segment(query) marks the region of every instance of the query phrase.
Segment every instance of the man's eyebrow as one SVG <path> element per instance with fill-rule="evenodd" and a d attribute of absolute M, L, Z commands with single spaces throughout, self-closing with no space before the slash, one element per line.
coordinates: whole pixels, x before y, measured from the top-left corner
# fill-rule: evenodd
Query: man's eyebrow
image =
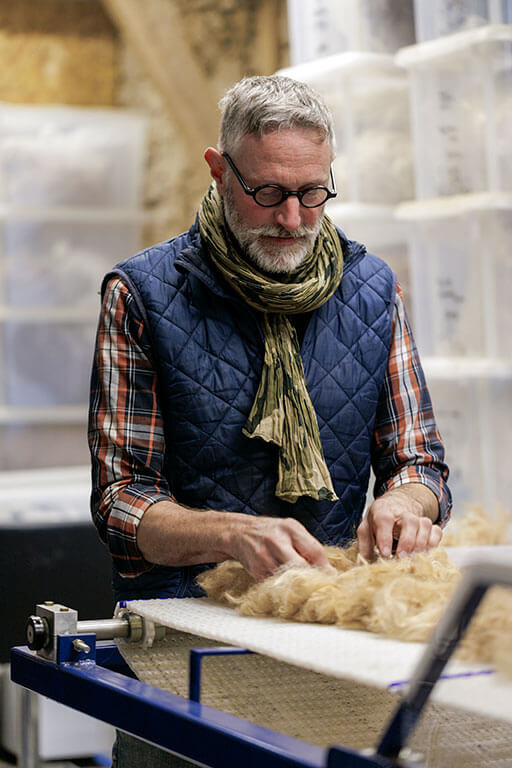
<path fill-rule="evenodd" d="M 285 190 L 301 190 L 310 188 L 318 186 L 324 186 L 328 188 L 330 183 L 330 175 L 328 172 L 327 176 L 327 180 L 309 181 L 297 187 L 287 186 L 289 185 L 284 185 L 276 181 L 271 181 L 267 180 L 256 184 L 249 184 L 249 180 L 247 178 L 246 180 L 249 185 L 254 188 L 261 186 L 270 185 L 279 187 Z"/>

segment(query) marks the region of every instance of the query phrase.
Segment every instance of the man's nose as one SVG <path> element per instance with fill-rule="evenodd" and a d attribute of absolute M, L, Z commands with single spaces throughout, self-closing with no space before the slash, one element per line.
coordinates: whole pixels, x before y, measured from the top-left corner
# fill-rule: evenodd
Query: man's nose
<path fill-rule="evenodd" d="M 301 208 L 298 197 L 294 196 L 290 196 L 276 207 L 276 222 L 286 229 L 290 232 L 293 232 L 301 226 L 302 222 Z"/>

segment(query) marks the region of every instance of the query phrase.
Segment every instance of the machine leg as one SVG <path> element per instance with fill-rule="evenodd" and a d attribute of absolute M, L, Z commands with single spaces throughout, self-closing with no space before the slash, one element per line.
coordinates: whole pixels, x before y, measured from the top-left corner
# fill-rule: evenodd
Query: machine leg
<path fill-rule="evenodd" d="M 39 736 L 38 713 L 38 695 L 32 691 L 21 687 L 20 708 L 21 720 L 19 734 L 20 741 L 18 751 L 18 760 L 17 765 L 21 768 L 40 768 L 39 753 Z"/>

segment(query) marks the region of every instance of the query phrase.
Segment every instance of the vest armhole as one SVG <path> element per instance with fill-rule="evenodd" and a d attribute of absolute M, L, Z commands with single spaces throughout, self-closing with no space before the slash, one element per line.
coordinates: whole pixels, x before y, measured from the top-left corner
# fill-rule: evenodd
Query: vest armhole
<path fill-rule="evenodd" d="M 115 277 L 120 278 L 126 286 L 130 292 L 136 307 L 140 320 L 143 324 L 148 337 L 149 346 L 144 345 L 144 351 L 152 360 L 154 356 L 153 348 L 153 340 L 150 322 L 144 305 L 137 288 L 127 273 L 120 268 L 116 267 L 106 274 L 103 280 L 101 288 L 101 294 L 103 298 L 108 282 Z"/>
<path fill-rule="evenodd" d="M 145 307 L 140 296 L 137 288 L 126 272 L 119 268 L 114 268 L 108 273 L 104 277 L 101 288 L 101 295 L 103 298 L 108 282 L 112 279 L 116 277 L 121 279 L 129 290 L 132 296 L 144 325 L 149 328 L 149 323 Z"/>
<path fill-rule="evenodd" d="M 396 298 L 398 280 L 397 275 L 393 270 L 392 273 L 393 279 L 390 298 L 389 309 L 390 319 L 391 325 L 394 317 Z"/>

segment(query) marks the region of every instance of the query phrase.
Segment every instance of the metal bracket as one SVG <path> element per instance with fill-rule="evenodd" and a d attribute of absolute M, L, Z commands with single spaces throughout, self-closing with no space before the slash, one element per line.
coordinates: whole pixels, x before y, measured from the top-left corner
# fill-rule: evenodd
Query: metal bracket
<path fill-rule="evenodd" d="M 130 643 L 142 640 L 150 645 L 154 639 L 162 639 L 165 635 L 166 627 L 145 620 L 138 615 L 121 606 L 115 618 L 79 621 L 77 611 L 68 607 L 51 601 L 36 605 L 36 613 L 28 618 L 25 631 L 28 647 L 42 657 L 51 660 L 74 661 L 78 659 L 70 653 L 69 658 L 60 658 L 59 654 L 68 653 L 57 651 L 61 637 L 72 637 L 74 642 L 73 651 L 86 656 L 92 652 L 84 647 L 88 641 L 84 640 L 85 645 L 81 645 L 81 637 L 94 635 L 97 640 L 110 640 L 114 638 L 126 638 Z"/>
<path fill-rule="evenodd" d="M 198 648 L 190 649 L 189 666 L 189 699 L 196 702 L 200 702 L 201 674 L 201 664 L 203 657 L 208 656 L 237 655 L 253 654 L 251 650 L 228 646 L 224 647 L 220 647 Z"/>
<path fill-rule="evenodd" d="M 82 662 L 86 661 L 91 662 L 96 662 L 96 634 L 71 634 L 69 635 L 60 635 L 57 637 L 56 658 L 55 660 L 57 664 Z"/>

